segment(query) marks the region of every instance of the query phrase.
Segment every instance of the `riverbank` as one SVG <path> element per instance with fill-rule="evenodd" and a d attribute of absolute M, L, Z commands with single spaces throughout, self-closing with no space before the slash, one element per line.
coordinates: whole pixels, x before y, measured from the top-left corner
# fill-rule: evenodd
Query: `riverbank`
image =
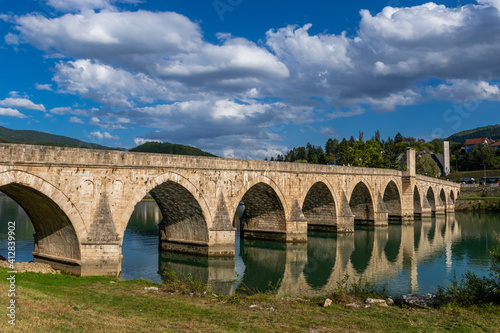
<path fill-rule="evenodd" d="M 348 308 L 345 302 L 335 303 L 328 307 L 322 307 L 320 299 L 293 298 L 285 295 L 260 294 L 252 296 L 221 297 L 211 294 L 193 294 L 168 291 L 164 285 L 154 284 L 147 280 L 124 280 L 108 277 L 75 277 L 63 275 L 32 273 L 18 273 L 16 277 L 16 331 L 31 332 L 79 331 L 102 332 L 161 332 L 165 331 L 186 332 L 233 332 L 240 331 L 263 332 L 330 332 L 334 331 L 351 332 L 387 332 L 496 331 L 500 325 L 500 307 L 494 306 L 466 308 L 446 307 L 442 309 L 431 309 L 421 310 L 391 306 L 387 307 L 373 306 L 369 308 Z M 8 303 L 7 269 L 0 268 L 0 301 L 6 307 Z M 4 332 L 14 331 L 4 315 L 0 323 L 0 330 Z"/>
<path fill-rule="evenodd" d="M 460 192 L 460 196 L 455 203 L 455 211 L 472 211 L 476 212 L 493 211 L 500 211 L 500 187 L 494 186 L 462 185 Z"/>
<path fill-rule="evenodd" d="M 455 211 L 472 211 L 477 212 L 496 211 L 500 211 L 500 197 L 463 197 L 458 199 L 455 203 Z"/>

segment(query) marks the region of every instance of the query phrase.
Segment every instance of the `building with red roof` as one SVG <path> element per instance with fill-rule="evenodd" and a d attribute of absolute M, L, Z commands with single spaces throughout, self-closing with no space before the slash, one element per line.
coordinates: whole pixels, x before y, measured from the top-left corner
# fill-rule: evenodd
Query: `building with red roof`
<path fill-rule="evenodd" d="M 486 138 L 476 138 L 474 139 L 467 139 L 465 143 L 465 151 L 466 153 L 471 152 L 474 150 L 474 146 L 477 145 L 486 144 L 490 144 L 494 143 L 494 141 L 490 139 Z"/>

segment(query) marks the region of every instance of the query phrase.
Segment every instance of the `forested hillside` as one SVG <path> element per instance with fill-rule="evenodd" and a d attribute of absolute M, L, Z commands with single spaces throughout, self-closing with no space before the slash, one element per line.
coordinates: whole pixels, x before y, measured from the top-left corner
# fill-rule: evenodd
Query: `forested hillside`
<path fill-rule="evenodd" d="M 73 147 L 97 149 L 104 149 L 108 150 L 112 148 L 71 138 L 64 136 L 57 135 L 31 130 L 16 130 L 10 129 L 0 126 L 0 142 L 27 144 L 58 146 Z"/>
<path fill-rule="evenodd" d="M 188 155 L 193 156 L 201 156 L 216 157 L 215 155 L 205 152 L 195 147 L 169 143 L 167 142 L 163 143 L 155 142 L 147 142 L 130 150 L 130 151 L 137 152 L 159 153 L 168 154 Z"/>
<path fill-rule="evenodd" d="M 452 141 L 457 142 L 463 145 L 467 139 L 480 138 L 489 138 L 495 140 L 500 140 L 500 124 L 492 125 L 473 129 L 459 132 L 447 138 L 448 141 Z"/>

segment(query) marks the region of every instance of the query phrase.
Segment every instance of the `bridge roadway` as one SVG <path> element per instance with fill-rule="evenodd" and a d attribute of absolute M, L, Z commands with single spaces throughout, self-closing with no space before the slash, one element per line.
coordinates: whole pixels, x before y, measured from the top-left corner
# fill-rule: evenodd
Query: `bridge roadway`
<path fill-rule="evenodd" d="M 77 275 L 118 275 L 121 271 L 121 246 L 125 229 L 136 204 L 148 193 L 155 199 L 163 216 L 159 229 L 161 250 L 191 253 L 209 256 L 234 256 L 235 230 L 233 219 L 239 203 L 243 201 L 245 208 L 241 227 L 243 237 L 265 239 L 288 242 L 307 242 L 307 230 L 339 232 L 353 232 L 355 223 L 386 226 L 390 217 L 411 221 L 416 213 L 421 216 L 442 215 L 454 211 L 454 203 L 460 188 L 457 184 L 415 174 L 415 151 L 409 148 L 406 155 L 407 169 L 403 171 L 379 169 L 185 156 L 11 144 L 0 144 L 0 190 L 20 204 L 31 219 L 35 230 L 34 261 L 47 263 L 65 272 Z"/>

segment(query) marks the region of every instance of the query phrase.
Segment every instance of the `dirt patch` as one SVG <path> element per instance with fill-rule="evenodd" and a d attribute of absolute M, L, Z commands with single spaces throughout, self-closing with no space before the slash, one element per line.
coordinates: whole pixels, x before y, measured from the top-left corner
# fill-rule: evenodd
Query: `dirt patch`
<path fill-rule="evenodd" d="M 17 262 L 19 263 L 15 263 L 15 271 L 19 273 L 26 272 L 43 273 L 60 274 L 60 271 L 53 269 L 50 265 L 41 263 L 29 262 Z M 10 268 L 10 264 L 9 262 L 0 260 L 0 267 Z"/>

